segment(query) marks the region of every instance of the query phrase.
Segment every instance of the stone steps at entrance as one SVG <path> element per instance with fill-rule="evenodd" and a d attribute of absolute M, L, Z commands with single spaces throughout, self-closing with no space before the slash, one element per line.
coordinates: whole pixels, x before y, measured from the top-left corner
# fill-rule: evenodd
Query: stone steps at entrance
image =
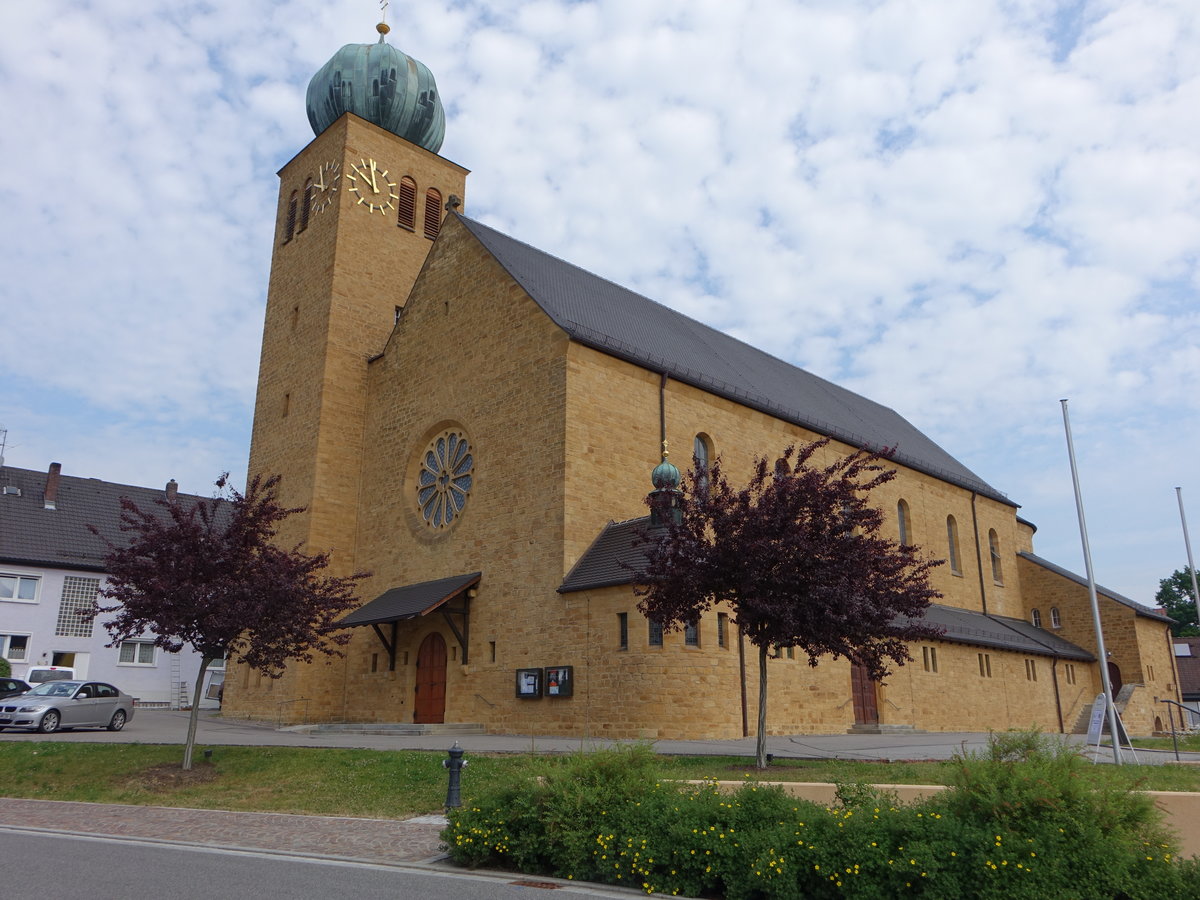
<path fill-rule="evenodd" d="M 847 734 L 867 734 L 878 735 L 901 734 L 919 734 L 928 732 L 910 725 L 890 724 L 856 724 L 847 730 Z"/>
<path fill-rule="evenodd" d="M 487 733 L 485 727 L 479 723 L 416 724 L 410 723 L 324 723 L 289 727 L 282 730 L 310 733 L 344 733 L 390 735 L 481 735 Z"/>

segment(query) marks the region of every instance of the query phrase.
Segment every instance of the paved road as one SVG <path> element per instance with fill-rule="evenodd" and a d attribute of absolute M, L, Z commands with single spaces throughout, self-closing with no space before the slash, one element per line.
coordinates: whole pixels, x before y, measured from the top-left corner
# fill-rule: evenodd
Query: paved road
<path fill-rule="evenodd" d="M 512 875 L 469 873 L 430 866 L 411 866 L 309 856 L 177 845 L 161 841 L 141 841 L 32 831 L 0 826 L 0 857 L 5 860 L 7 890 L 31 896 L 50 896 L 60 900 L 92 900 L 132 896 L 168 897 L 174 900 L 252 899 L 257 900 L 289 900 L 345 896 L 370 900 L 520 900 L 534 897 L 544 900 L 550 886 L 562 900 L 629 900 L 635 893 L 556 880 L 530 879 Z"/>
<path fill-rule="evenodd" d="M 271 724 L 222 717 L 219 713 L 201 712 L 197 735 L 197 748 L 224 746 L 271 746 L 348 747 L 385 750 L 446 750 L 456 741 L 469 752 L 569 752 L 619 743 L 601 739 L 573 739 L 523 735 L 412 735 L 317 732 L 301 728 L 275 729 Z M 979 750 L 987 746 L 987 733 L 924 733 L 888 735 L 824 735 L 772 736 L 767 739 L 767 752 L 782 758 L 888 760 L 918 760 L 947 759 L 959 752 Z M 0 740 L 183 744 L 186 738 L 188 712 L 163 710 L 139 710 L 123 732 L 79 731 L 46 736 L 19 732 L 0 732 Z M 755 756 L 755 737 L 732 740 L 696 741 L 654 741 L 654 749 L 663 754 Z M 1173 753 L 1138 751 L 1141 762 L 1174 761 Z M 1106 749 L 1095 754 L 1098 761 L 1111 761 L 1111 751 Z M 1085 737 L 1073 734 L 1066 739 L 1083 746 Z M 1180 756 L 1200 763 L 1200 752 Z"/>

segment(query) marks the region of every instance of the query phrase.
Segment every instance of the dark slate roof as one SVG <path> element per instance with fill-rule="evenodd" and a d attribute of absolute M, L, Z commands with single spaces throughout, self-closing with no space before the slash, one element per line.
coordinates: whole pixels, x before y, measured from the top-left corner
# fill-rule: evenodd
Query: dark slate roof
<path fill-rule="evenodd" d="M 127 539 L 119 529 L 120 497 L 127 497 L 147 512 L 156 509 L 155 501 L 165 499 L 165 488 L 147 488 L 61 474 L 55 509 L 44 508 L 44 493 L 48 473 L 6 466 L 0 468 L 0 561 L 21 565 L 103 571 L 103 561 L 109 550 L 105 539 L 120 547 Z M 194 495 L 179 494 L 178 499 L 194 501 L 202 499 Z M 101 536 L 90 533 L 88 525 L 96 526 Z M 7 493 L 15 488 L 19 493 Z"/>
<path fill-rule="evenodd" d="M 893 410 L 818 377 L 658 303 L 460 215 L 461 223 L 470 231 L 558 326 L 576 341 L 696 387 L 853 445 L 876 449 L 895 447 L 894 461 L 1014 506 L 1011 500 L 985 482 Z"/>
<path fill-rule="evenodd" d="M 1035 655 L 1051 656 L 1088 661 L 1095 659 L 1092 654 L 1049 632 L 1035 627 L 1021 619 L 993 615 L 937 604 L 933 604 L 925 615 L 924 622 L 944 628 L 942 640 Z"/>
<path fill-rule="evenodd" d="M 1176 651 L 1175 659 L 1178 671 L 1180 688 L 1185 700 L 1200 699 L 1200 637 L 1172 637 L 1172 643 L 1177 647 L 1183 645 L 1189 648 L 1189 655 L 1183 656 Z"/>
<path fill-rule="evenodd" d="M 480 581 L 481 571 L 467 574 L 393 588 L 341 619 L 339 624 L 346 627 L 376 624 L 414 618 L 427 614 Z"/>
<path fill-rule="evenodd" d="M 1174 621 L 1164 613 L 1139 603 L 1114 591 L 1097 584 L 1096 586 L 1097 594 L 1104 596 L 1134 610 L 1136 614 L 1170 624 Z M 1031 553 L 1019 551 L 1018 555 L 1027 560 L 1087 588 L 1088 583 L 1086 577 L 1074 573 Z"/>
<path fill-rule="evenodd" d="M 640 531 L 649 524 L 649 516 L 619 522 L 610 522 L 572 568 L 558 589 L 559 594 L 631 583 L 633 571 L 639 571 L 645 563 L 644 551 L 636 545 Z"/>

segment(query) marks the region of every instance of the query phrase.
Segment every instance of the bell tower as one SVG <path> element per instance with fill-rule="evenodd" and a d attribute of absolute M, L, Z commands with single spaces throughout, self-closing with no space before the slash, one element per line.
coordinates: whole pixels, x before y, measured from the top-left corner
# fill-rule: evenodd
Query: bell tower
<path fill-rule="evenodd" d="M 383 350 L 448 209 L 461 206 L 468 171 L 438 155 L 444 133 L 444 110 L 432 75 L 426 67 L 385 42 L 389 26 L 380 23 L 378 43 L 345 45 L 315 74 L 308 87 L 307 110 L 316 138 L 279 171 L 280 191 L 262 345 L 248 474 L 281 476 L 280 497 L 285 506 L 306 508 L 283 523 L 279 541 L 312 552 L 330 552 L 332 572 L 345 575 L 355 570 L 355 535 L 368 360 Z"/>

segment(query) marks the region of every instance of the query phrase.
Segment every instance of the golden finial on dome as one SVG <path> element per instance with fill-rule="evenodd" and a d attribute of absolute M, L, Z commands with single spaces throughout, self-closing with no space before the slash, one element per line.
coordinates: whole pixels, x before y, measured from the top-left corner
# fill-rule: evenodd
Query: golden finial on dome
<path fill-rule="evenodd" d="M 380 6 L 381 12 L 381 21 L 377 24 L 376 29 L 380 36 L 381 43 L 385 35 L 389 33 L 391 29 L 386 23 L 386 10 L 389 4 L 386 0 L 381 0 Z"/>
<path fill-rule="evenodd" d="M 662 459 L 665 461 L 669 457 L 668 443 L 665 439 L 662 443 Z"/>

